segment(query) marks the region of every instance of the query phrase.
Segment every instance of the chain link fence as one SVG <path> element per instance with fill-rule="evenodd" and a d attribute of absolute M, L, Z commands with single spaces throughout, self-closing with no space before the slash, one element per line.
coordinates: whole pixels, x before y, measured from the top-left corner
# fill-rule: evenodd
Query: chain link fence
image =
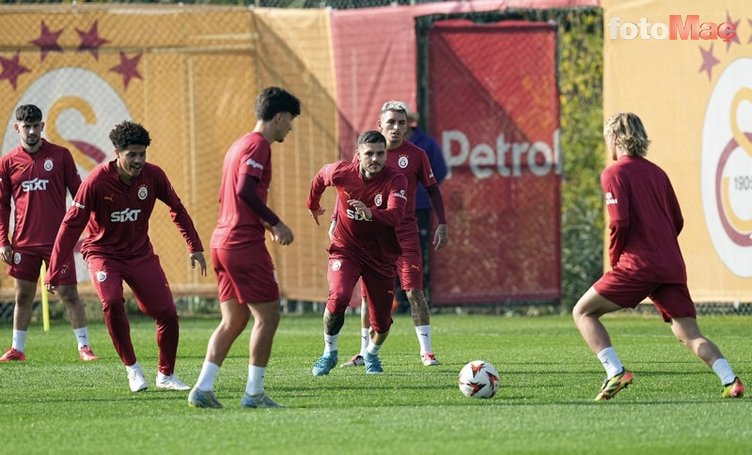
<path fill-rule="evenodd" d="M 226 0 L 172 1 L 157 0 L 123 1 L 73 0 L 26 0 L 1 0 L 0 4 L 45 4 L 68 3 L 91 4 L 103 3 L 111 4 L 115 3 L 130 4 L 159 4 L 210 5 L 221 5 L 244 6 L 258 8 L 297 8 L 308 9 L 319 8 L 348 9 L 401 6 L 428 3 L 438 3 L 442 0 L 260 0 L 240 1 Z"/>
<path fill-rule="evenodd" d="M 233 139 L 249 129 L 252 118 L 252 95 L 261 86 L 281 82 L 305 99 L 305 119 L 281 148 L 277 163 L 287 171 L 275 177 L 277 183 L 269 197 L 285 217 L 299 210 L 308 179 L 322 163 L 333 160 L 336 149 L 335 114 L 338 108 L 332 83 L 324 74 L 332 68 L 311 68 L 309 61 L 295 60 L 295 55 L 309 54 L 318 57 L 328 37 L 315 34 L 320 22 L 300 23 L 297 28 L 275 22 L 277 15 L 255 17 L 250 34 L 246 8 L 307 9 L 348 9 L 436 3 L 422 0 L 280 0 L 180 2 L 184 5 L 207 5 L 196 20 L 140 18 L 138 24 L 115 35 L 100 33 L 116 20 L 80 22 L 83 13 L 74 18 L 48 12 L 44 4 L 69 2 L 40 1 L 0 2 L 4 5 L 29 4 L 45 17 L 31 26 L 21 17 L 2 34 L 21 33 L 20 45 L 4 45 L 1 55 L 10 62 L 18 52 L 20 78 L 27 72 L 54 70 L 57 58 L 65 54 L 71 68 L 99 65 L 99 79 L 78 70 L 63 75 L 84 87 L 76 96 L 107 106 L 106 114 L 80 112 L 77 116 L 64 115 L 51 100 L 44 108 L 51 133 L 57 132 L 58 139 L 69 136 L 65 128 L 84 127 L 86 140 L 69 146 L 88 170 L 108 154 L 107 129 L 85 127 L 90 119 L 104 114 L 110 123 L 129 114 L 100 79 L 121 91 L 129 109 L 140 115 L 148 128 L 160 134 L 151 158 L 165 168 L 206 241 L 214 226 L 216 214 L 215 200 L 219 169 L 216 162 Z M 602 120 L 602 83 L 603 15 L 599 8 L 508 10 L 473 16 L 488 21 L 511 20 L 550 21 L 556 25 L 558 37 L 558 82 L 561 105 L 561 148 L 564 156 L 561 189 L 561 244 L 562 306 L 501 302 L 465 310 L 534 315 L 568 311 L 578 298 L 602 273 L 604 219 L 598 177 L 603 167 Z M 163 207 L 158 207 L 152 218 L 169 220 L 151 237 L 158 249 L 171 253 L 161 258 L 169 276 L 184 276 L 185 288 L 175 288 L 178 306 L 182 314 L 203 314 L 216 312 L 214 277 L 195 277 L 184 255 L 185 247 Z M 311 257 L 322 254 L 324 242 L 306 219 L 294 219 L 297 245 L 310 245 L 310 249 L 280 253 L 274 258 L 283 274 L 281 283 L 294 283 L 303 290 L 284 303 L 287 311 L 296 312 L 318 308 L 316 292 L 321 292 L 323 271 Z M 700 314 L 752 314 L 748 303 L 698 305 Z M 205 33 L 200 40 L 182 42 L 186 28 L 204 29 L 213 23 L 222 23 L 223 33 Z M 140 50 L 147 47 L 134 30 L 160 30 L 162 39 L 143 54 Z M 123 42 L 122 47 L 95 47 L 78 40 L 82 37 Z M 45 100 L 46 89 L 61 79 L 52 77 L 38 80 L 37 99 Z M 3 272 L 1 279 L 5 302 L 12 300 L 12 283 Z M 64 29 L 58 50 L 52 43 L 34 42 Z M 0 304 L 0 321 L 12 320 L 13 303 Z M 225 118 L 241 118 L 247 121 L 219 124 L 214 120 L 219 112 Z M 62 304 L 50 301 L 54 317 L 64 318 Z M 99 304 L 93 301 L 91 317 L 99 316 Z M 187 132 L 175 132 L 176 125 L 191 125 Z M 188 151 L 187 158 L 176 159 L 175 151 Z M 155 1 L 151 7 L 178 3 Z M 79 101 L 66 99 L 67 106 L 78 106 Z M 227 86 L 235 88 L 231 96 L 222 89 Z M 78 270 L 79 276 L 87 277 L 85 268 Z M 319 153 L 331 149 L 331 157 Z M 299 37 L 291 41 L 284 33 Z M 293 54 L 289 46 L 299 46 Z M 193 97 L 180 95 L 187 90 Z M 275 64 L 284 59 L 284 67 Z"/>

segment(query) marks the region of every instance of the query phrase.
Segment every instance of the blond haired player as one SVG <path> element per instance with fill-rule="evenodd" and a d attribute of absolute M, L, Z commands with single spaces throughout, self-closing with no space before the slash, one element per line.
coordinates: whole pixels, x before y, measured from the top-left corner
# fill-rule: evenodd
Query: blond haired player
<path fill-rule="evenodd" d="M 609 217 L 610 240 L 609 255 L 611 268 L 581 297 L 573 310 L 575 324 L 589 347 L 602 363 L 607 375 L 595 401 L 609 400 L 633 381 L 633 373 L 625 369 L 611 344 L 609 335 L 600 319 L 602 315 L 625 308 L 634 308 L 646 297 L 651 299 L 677 338 L 717 374 L 723 386 L 722 397 L 737 398 L 743 396 L 745 388 L 715 344 L 702 334 L 697 324 L 695 307 L 688 291 L 686 269 L 677 238 L 683 227 L 683 219 L 677 198 L 668 177 L 664 171 L 645 158 L 650 141 L 639 117 L 631 113 L 620 113 L 609 118 L 605 125 L 604 135 L 608 150 L 615 163 L 604 170 L 600 178 Z"/>

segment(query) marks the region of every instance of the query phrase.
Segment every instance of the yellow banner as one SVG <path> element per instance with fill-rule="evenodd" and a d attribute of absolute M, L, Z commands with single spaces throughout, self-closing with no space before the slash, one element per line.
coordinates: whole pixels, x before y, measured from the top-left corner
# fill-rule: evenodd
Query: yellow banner
<path fill-rule="evenodd" d="M 686 263 L 690 290 L 696 301 L 752 301 L 752 137 L 752 23 L 748 0 L 678 0 L 630 1 L 604 0 L 604 117 L 616 112 L 631 111 L 641 116 L 652 142 L 647 157 L 668 172 L 684 213 L 685 227 L 679 238 Z"/>
<path fill-rule="evenodd" d="M 115 124 L 128 118 L 143 124 L 153 137 L 146 159 L 163 167 L 194 221 L 206 249 L 219 211 L 217 199 L 222 160 L 229 145 L 255 125 L 254 100 L 259 90 L 267 85 L 282 85 L 300 97 L 304 110 L 284 144 L 273 145 L 275 174 L 270 199 L 271 206 L 296 233 L 296 243 L 285 249 L 273 247 L 284 297 L 318 301 L 326 299 L 326 227 L 316 229 L 304 206 L 311 177 L 320 166 L 336 157 L 336 117 L 332 70 L 331 49 L 327 10 L 300 12 L 235 7 L 99 5 L 0 6 L 0 112 L 6 121 L 2 153 L 18 145 L 18 137 L 12 128 L 16 106 L 29 103 L 38 105 L 45 115 L 47 139 L 71 149 L 83 178 L 98 164 L 115 156 L 107 135 Z M 150 238 L 176 294 L 216 296 L 216 284 L 212 269 L 206 278 L 191 270 L 186 247 L 163 204 L 157 204 L 151 220 Z M 77 268 L 82 294 L 93 296 L 86 267 L 79 255 Z M 12 299 L 14 283 L 3 273 L 0 277 L 0 294 Z"/>

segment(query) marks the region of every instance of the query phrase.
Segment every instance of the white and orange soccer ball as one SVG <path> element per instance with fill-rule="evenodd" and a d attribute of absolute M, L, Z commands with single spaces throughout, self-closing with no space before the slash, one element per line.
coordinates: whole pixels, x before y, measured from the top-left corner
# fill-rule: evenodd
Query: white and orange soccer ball
<path fill-rule="evenodd" d="M 476 360 L 468 363 L 460 370 L 458 382 L 459 388 L 463 395 L 474 398 L 490 398 L 494 396 L 498 390 L 500 379 L 498 371 L 491 363 L 481 360 Z"/>

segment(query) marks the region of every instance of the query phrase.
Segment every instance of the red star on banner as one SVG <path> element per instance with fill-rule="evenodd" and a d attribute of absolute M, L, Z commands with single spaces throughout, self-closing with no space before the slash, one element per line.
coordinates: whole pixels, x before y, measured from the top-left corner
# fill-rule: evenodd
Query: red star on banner
<path fill-rule="evenodd" d="M 11 59 L 7 59 L 1 56 L 0 57 L 0 66 L 2 66 L 2 71 L 0 74 L 0 80 L 4 80 L 7 79 L 12 85 L 14 90 L 16 89 L 18 77 L 23 73 L 30 72 L 29 68 L 25 67 L 19 63 L 20 57 L 20 51 L 17 51 L 15 55 Z"/>
<path fill-rule="evenodd" d="M 40 62 L 44 60 L 49 52 L 63 52 L 62 48 L 57 42 L 64 29 L 52 32 L 46 25 L 43 20 L 41 23 L 41 33 L 39 37 L 31 42 L 33 44 L 40 47 L 41 57 Z"/>
<path fill-rule="evenodd" d="M 739 38 L 739 26 L 741 19 L 738 20 L 734 22 L 731 18 L 727 10 L 727 12 L 726 23 L 730 23 L 734 25 L 736 31 L 735 36 L 726 43 L 727 47 L 727 52 L 733 43 L 741 44 Z"/>
<path fill-rule="evenodd" d="M 123 82 L 126 90 L 128 87 L 129 83 L 132 78 L 143 79 L 137 69 L 142 53 L 137 54 L 132 58 L 127 57 L 124 52 L 120 51 L 120 64 L 109 69 L 112 71 L 121 74 L 123 78 Z"/>
<path fill-rule="evenodd" d="M 721 62 L 713 55 L 713 43 L 711 43 L 709 50 L 703 49 L 700 45 L 700 49 L 702 56 L 703 62 L 698 72 L 706 71 L 708 75 L 709 80 L 711 80 L 711 74 L 713 66 Z"/>
<path fill-rule="evenodd" d="M 98 55 L 99 47 L 106 43 L 110 42 L 109 40 L 99 37 L 97 28 L 98 26 L 98 21 L 95 21 L 89 31 L 85 32 L 76 28 L 76 32 L 80 35 L 81 41 L 77 51 L 87 51 L 91 52 L 95 59 L 98 60 Z"/>

